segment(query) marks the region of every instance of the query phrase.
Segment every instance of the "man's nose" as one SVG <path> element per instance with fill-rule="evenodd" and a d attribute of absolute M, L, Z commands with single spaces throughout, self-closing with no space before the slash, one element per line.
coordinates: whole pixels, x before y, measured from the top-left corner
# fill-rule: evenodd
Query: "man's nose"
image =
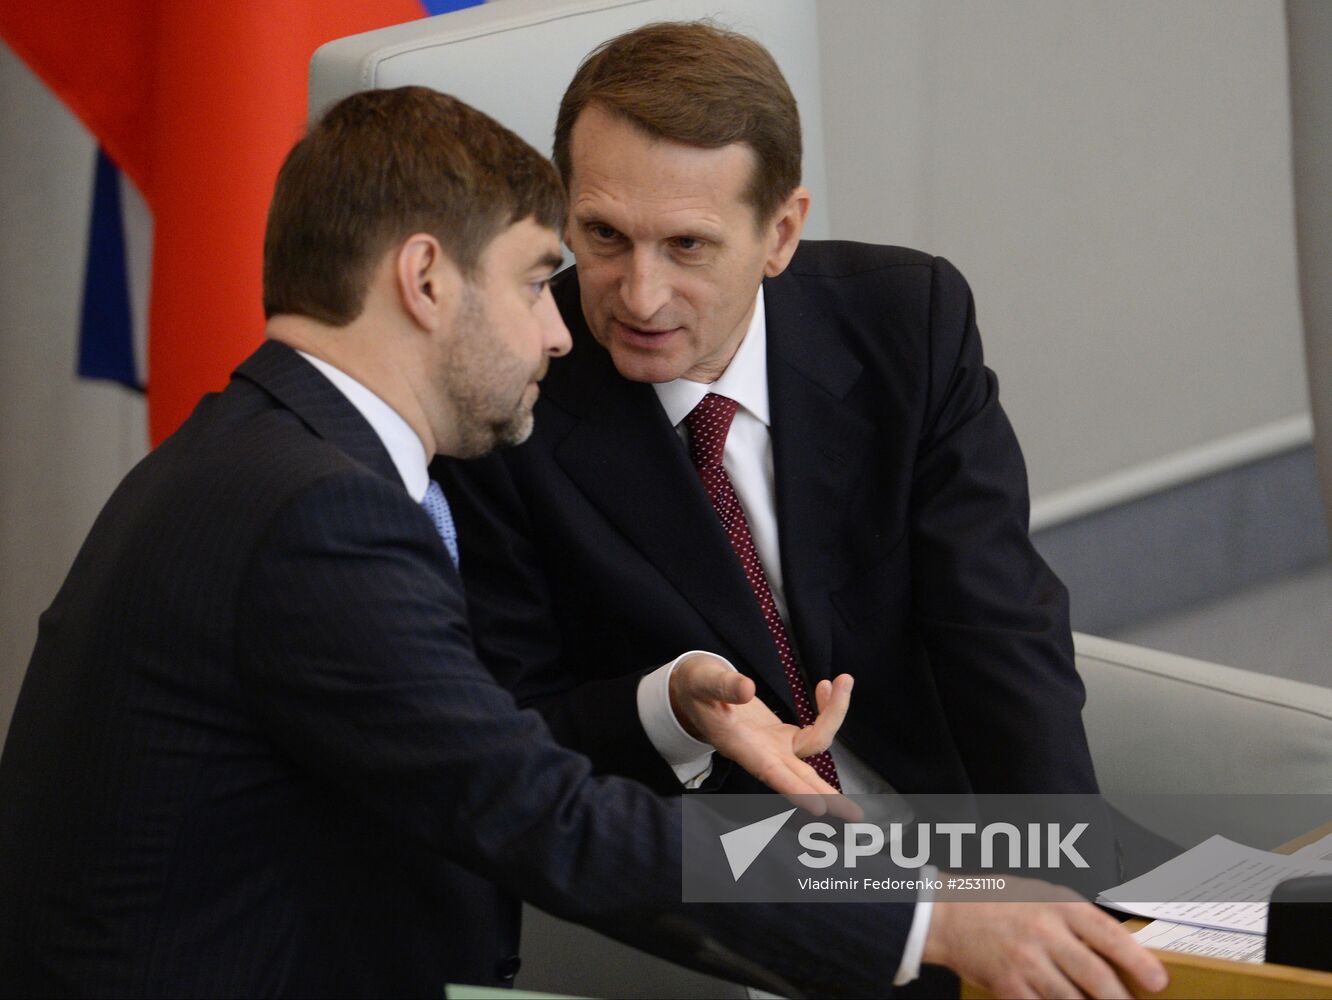
<path fill-rule="evenodd" d="M 544 351 L 552 357 L 562 357 L 571 350 L 572 344 L 570 333 L 559 312 L 548 285 L 543 291 L 541 300 L 538 305 L 538 313 L 542 326 Z"/>
<path fill-rule="evenodd" d="M 648 323 L 670 300 L 671 292 L 663 264 L 651 248 L 635 248 L 625 259 L 625 269 L 620 280 L 620 298 L 629 315 L 622 318 L 641 323 Z"/>

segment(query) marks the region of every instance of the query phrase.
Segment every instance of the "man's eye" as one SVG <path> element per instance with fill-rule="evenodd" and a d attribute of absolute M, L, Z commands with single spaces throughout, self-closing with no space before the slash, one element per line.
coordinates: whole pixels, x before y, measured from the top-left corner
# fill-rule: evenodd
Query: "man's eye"
<path fill-rule="evenodd" d="M 618 234 L 614 229 L 608 226 L 595 224 L 589 227 L 590 233 L 597 239 L 607 241 L 614 239 Z"/>
<path fill-rule="evenodd" d="M 682 250 L 689 251 L 700 249 L 703 245 L 703 241 L 698 238 L 683 236 L 675 238 L 675 243 L 678 248 Z"/>

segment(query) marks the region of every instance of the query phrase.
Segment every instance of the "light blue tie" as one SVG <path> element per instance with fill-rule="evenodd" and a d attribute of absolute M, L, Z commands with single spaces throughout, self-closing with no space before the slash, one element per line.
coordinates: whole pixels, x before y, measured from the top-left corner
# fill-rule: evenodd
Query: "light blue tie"
<path fill-rule="evenodd" d="M 456 526 L 447 500 L 439 484 L 432 480 L 421 503 L 426 512 L 430 517 L 442 539 L 455 565 L 459 564 L 459 556 Z"/>

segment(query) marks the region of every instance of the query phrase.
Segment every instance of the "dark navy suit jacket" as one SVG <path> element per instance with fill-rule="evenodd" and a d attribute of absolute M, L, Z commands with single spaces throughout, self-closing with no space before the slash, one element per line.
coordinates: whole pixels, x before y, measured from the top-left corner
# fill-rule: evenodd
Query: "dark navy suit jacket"
<path fill-rule="evenodd" d="M 970 289 L 950 263 L 908 249 L 806 240 L 783 275 L 764 281 L 776 515 L 792 638 L 810 682 L 850 671 L 857 683 L 840 739 L 902 793 L 1095 792 L 1096 786 L 1080 715 L 1085 692 L 1074 670 L 1066 591 L 1030 545 L 1025 465 L 990 371 L 984 366 Z M 544 385 L 530 442 L 475 462 L 435 464 L 462 528 L 464 577 L 478 651 L 521 704 L 540 707 L 559 739 L 585 749 L 601 771 L 639 776 L 665 792 L 679 785 L 648 744 L 636 717 L 634 693 L 641 673 L 693 647 L 717 651 L 755 679 L 766 702 L 793 722 L 790 688 L 756 602 L 682 443 L 649 385 L 623 380 L 582 320 L 576 270 L 557 278 L 556 298 L 575 339 L 571 356 L 555 362 Z M 733 767 L 719 785 L 726 791 L 752 788 L 747 775 Z"/>
<path fill-rule="evenodd" d="M 130 473 L 104 508 L 42 624 L 0 763 L 0 995 L 439 996 L 445 982 L 501 983 L 516 967 L 516 897 L 678 959 L 682 944 L 656 927 L 659 915 L 680 912 L 680 811 L 635 782 L 591 777 L 588 759 L 556 745 L 537 712 L 521 711 L 475 658 L 458 576 L 428 517 L 408 495 L 375 432 L 337 390 L 291 349 L 270 341 L 239 368 L 226 392 L 207 398 L 181 429 Z M 897 966 L 910 908 L 814 905 L 784 909 L 716 906 L 682 908 L 695 927 L 812 991 L 880 993 Z"/>

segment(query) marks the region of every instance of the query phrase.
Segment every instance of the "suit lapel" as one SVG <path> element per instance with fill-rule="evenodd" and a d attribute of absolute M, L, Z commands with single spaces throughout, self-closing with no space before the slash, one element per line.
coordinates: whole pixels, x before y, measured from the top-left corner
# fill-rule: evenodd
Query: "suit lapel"
<path fill-rule="evenodd" d="M 236 369 L 235 376 L 253 382 L 295 414 L 316 434 L 340 448 L 354 459 L 393 482 L 402 483 L 397 469 L 378 435 L 356 408 L 313 366 L 287 345 L 269 339 Z"/>
<path fill-rule="evenodd" d="M 629 382 L 618 375 L 607 353 L 593 342 L 580 318 L 564 307 L 577 346 L 562 379 L 548 388 L 550 399 L 578 419 L 554 450 L 555 459 L 590 501 L 709 624 L 739 658 L 737 666 L 768 686 L 795 713 L 775 645 L 737 558 L 678 435 L 669 422 L 650 384 Z"/>
<path fill-rule="evenodd" d="M 871 447 L 873 425 L 845 402 L 864 368 L 802 289 L 799 277 L 789 273 L 764 282 L 768 337 L 768 368 L 777 516 L 784 585 L 794 639 L 811 682 L 833 675 L 836 665 L 831 663 L 830 588 L 844 577 L 845 568 L 839 561 L 842 548 L 834 543 L 840 525 L 835 513 L 841 510 Z"/>

